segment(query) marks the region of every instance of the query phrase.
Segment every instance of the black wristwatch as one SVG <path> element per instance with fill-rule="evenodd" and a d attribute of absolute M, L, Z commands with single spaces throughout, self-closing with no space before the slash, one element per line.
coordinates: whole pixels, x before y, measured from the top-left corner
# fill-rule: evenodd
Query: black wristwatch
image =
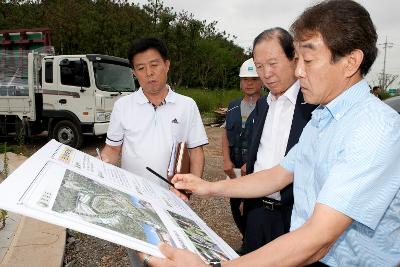
<path fill-rule="evenodd" d="M 209 265 L 213 267 L 221 267 L 221 260 L 216 258 L 213 259 L 212 258 L 209 262 Z"/>

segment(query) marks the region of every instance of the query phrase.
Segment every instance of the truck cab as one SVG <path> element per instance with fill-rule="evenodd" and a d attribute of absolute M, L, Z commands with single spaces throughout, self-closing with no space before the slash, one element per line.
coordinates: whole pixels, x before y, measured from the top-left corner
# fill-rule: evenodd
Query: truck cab
<path fill-rule="evenodd" d="M 24 88 L 24 95 L 8 94 L 0 97 L 0 103 L 8 106 L 0 111 L 0 115 L 4 115 L 6 122 L 12 122 L 14 115 L 14 120 L 22 125 L 24 135 L 28 136 L 48 130 L 48 138 L 53 138 L 60 142 L 77 148 L 82 145 L 84 135 L 102 135 L 106 134 L 108 127 L 113 105 L 118 98 L 131 93 L 137 89 L 130 65 L 128 60 L 111 56 L 94 54 L 82 55 L 46 55 L 35 53 L 29 53 L 27 58 L 28 64 L 27 79 L 27 86 L 17 88 Z M 10 91 L 11 85 L 6 90 Z M 16 125 L 15 133 L 18 127 Z"/>
<path fill-rule="evenodd" d="M 43 108 L 42 117 L 48 119 L 48 124 L 49 136 L 63 143 L 78 147 L 82 144 L 82 135 L 101 135 L 106 134 L 114 102 L 120 97 L 131 93 L 136 89 L 130 66 L 127 60 L 115 57 L 102 55 L 63 55 L 61 56 L 47 56 L 43 58 L 41 69 L 41 94 L 43 98 Z"/>

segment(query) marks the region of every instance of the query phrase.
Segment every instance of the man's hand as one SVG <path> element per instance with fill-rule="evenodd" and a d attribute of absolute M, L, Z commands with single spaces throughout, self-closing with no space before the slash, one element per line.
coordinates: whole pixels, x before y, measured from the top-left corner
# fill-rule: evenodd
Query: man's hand
<path fill-rule="evenodd" d="M 230 159 L 225 159 L 224 162 L 223 166 L 225 174 L 229 176 L 231 178 L 236 178 L 236 176 L 233 169 L 234 167 L 234 165 Z"/>
<path fill-rule="evenodd" d="M 138 251 L 134 251 L 136 252 L 138 257 L 141 262 L 143 262 L 144 259 L 146 255 L 145 253 Z"/>
<path fill-rule="evenodd" d="M 230 151 L 229 142 L 227 136 L 227 132 L 226 129 L 222 135 L 222 144 L 223 164 L 223 169 L 227 176 L 231 178 L 236 178 L 236 176 L 233 169 L 234 167 L 234 165 L 231 160 L 230 155 Z"/>
<path fill-rule="evenodd" d="M 171 191 L 174 193 L 180 198 L 185 201 L 188 201 L 192 193 L 188 191 L 187 191 L 184 193 L 178 190 L 172 186 L 170 186 L 169 189 Z"/>
<path fill-rule="evenodd" d="M 171 181 L 174 185 L 176 189 L 182 189 L 186 191 L 188 191 L 199 196 L 206 197 L 211 195 L 211 187 L 212 183 L 204 180 L 194 175 L 190 174 L 176 174 Z M 180 197 L 183 199 L 181 193 Z"/>
<path fill-rule="evenodd" d="M 164 259 L 156 257 L 151 257 L 148 263 L 150 267 L 189 267 L 187 266 L 194 267 L 203 267 L 210 266 L 203 262 L 199 256 L 188 250 L 186 250 L 175 248 L 163 243 L 161 243 L 159 247 L 161 252 L 167 257 Z"/>
<path fill-rule="evenodd" d="M 104 148 L 101 153 L 101 160 L 107 163 L 113 164 L 116 165 L 120 158 L 120 154 L 122 149 L 122 146 L 111 146 L 106 144 Z"/>

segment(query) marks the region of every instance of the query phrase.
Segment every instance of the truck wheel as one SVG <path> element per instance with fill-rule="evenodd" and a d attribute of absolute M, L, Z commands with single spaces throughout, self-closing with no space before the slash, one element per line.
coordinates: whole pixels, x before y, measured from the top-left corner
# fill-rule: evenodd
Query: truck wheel
<path fill-rule="evenodd" d="M 76 125 L 70 121 L 66 120 L 63 120 L 56 123 L 52 132 L 53 132 L 53 138 L 55 139 L 59 142 L 73 147 L 78 148 L 82 145 L 83 139 L 83 137 L 80 131 Z"/>

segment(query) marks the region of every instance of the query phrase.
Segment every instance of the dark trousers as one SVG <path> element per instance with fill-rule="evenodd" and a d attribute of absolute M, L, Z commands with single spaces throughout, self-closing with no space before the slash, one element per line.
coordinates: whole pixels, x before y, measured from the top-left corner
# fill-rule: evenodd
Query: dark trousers
<path fill-rule="evenodd" d="M 278 237 L 288 232 L 290 228 L 290 222 L 292 209 L 292 205 L 283 206 L 276 210 L 270 210 L 258 204 L 254 205 L 250 205 L 245 202 L 246 216 L 246 228 L 244 236 L 244 253 L 249 253 L 263 246 Z"/>
<path fill-rule="evenodd" d="M 241 215 L 241 213 L 239 207 L 242 200 L 243 199 L 231 198 L 230 201 L 231 210 L 234 221 L 243 236 L 245 232 L 245 226 L 246 220 L 245 222 L 245 217 Z"/>

